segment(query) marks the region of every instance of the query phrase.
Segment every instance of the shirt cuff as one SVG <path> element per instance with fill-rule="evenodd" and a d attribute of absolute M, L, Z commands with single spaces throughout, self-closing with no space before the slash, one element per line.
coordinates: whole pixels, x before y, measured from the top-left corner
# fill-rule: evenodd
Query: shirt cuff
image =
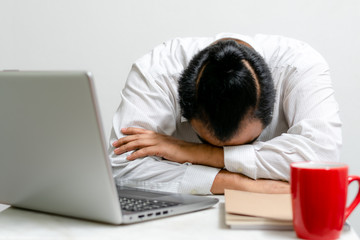
<path fill-rule="evenodd" d="M 189 164 L 189 165 L 181 182 L 179 187 L 178 192 L 182 193 L 195 194 L 207 195 L 212 194 L 211 191 L 210 191 L 214 180 L 220 169 L 201 165 L 195 165 Z"/>
<path fill-rule="evenodd" d="M 253 179 L 256 179 L 257 174 L 256 159 L 255 150 L 253 146 L 254 145 L 243 145 L 239 146 L 230 146 L 224 147 L 224 161 L 225 167 L 228 171 L 243 174 Z"/>

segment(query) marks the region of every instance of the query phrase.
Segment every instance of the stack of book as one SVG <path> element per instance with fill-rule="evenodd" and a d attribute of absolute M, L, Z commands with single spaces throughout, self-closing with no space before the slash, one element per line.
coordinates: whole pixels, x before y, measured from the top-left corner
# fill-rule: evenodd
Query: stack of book
<path fill-rule="evenodd" d="M 278 230 L 293 230 L 292 215 L 291 198 L 291 194 L 268 194 L 256 193 L 232 190 L 225 190 L 225 220 L 227 225 L 234 229 L 255 229 Z"/>

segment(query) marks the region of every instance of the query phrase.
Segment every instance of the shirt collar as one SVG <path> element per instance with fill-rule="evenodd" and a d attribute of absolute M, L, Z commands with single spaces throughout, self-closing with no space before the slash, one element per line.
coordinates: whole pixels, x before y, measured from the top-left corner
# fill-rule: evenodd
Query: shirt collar
<path fill-rule="evenodd" d="M 188 119 L 182 116 L 181 115 L 181 120 L 180 118 L 181 123 L 188 122 Z"/>
<path fill-rule="evenodd" d="M 233 38 L 241 40 L 248 43 L 250 45 L 254 48 L 256 52 L 258 52 L 264 59 L 264 54 L 261 47 L 257 44 L 253 37 L 248 36 L 239 34 L 231 33 L 220 33 L 215 36 L 215 41 L 224 38 Z"/>

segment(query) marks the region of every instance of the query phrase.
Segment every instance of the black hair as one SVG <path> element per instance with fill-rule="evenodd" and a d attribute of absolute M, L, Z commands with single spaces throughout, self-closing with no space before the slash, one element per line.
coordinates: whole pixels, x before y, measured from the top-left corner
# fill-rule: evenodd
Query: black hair
<path fill-rule="evenodd" d="M 224 141 L 231 139 L 240 127 L 240 122 L 247 116 L 259 119 L 265 128 L 271 122 L 273 109 L 275 98 L 275 92 L 271 73 L 263 58 L 253 49 L 243 44 L 240 44 L 233 40 L 221 40 L 204 49 L 195 55 L 183 72 L 179 80 L 179 99 L 182 115 L 189 120 L 198 119 L 202 121 L 217 139 Z"/>

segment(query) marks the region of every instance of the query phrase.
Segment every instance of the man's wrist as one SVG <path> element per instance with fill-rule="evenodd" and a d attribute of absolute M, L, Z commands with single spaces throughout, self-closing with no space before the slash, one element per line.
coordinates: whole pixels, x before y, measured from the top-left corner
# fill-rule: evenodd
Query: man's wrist
<path fill-rule="evenodd" d="M 244 186 L 246 186 L 246 181 L 245 177 L 242 178 L 240 174 L 233 173 L 226 170 L 221 170 L 216 176 L 213 183 L 212 187 L 210 191 L 214 194 L 224 194 L 224 190 L 226 189 L 243 190 L 244 190 Z"/>

